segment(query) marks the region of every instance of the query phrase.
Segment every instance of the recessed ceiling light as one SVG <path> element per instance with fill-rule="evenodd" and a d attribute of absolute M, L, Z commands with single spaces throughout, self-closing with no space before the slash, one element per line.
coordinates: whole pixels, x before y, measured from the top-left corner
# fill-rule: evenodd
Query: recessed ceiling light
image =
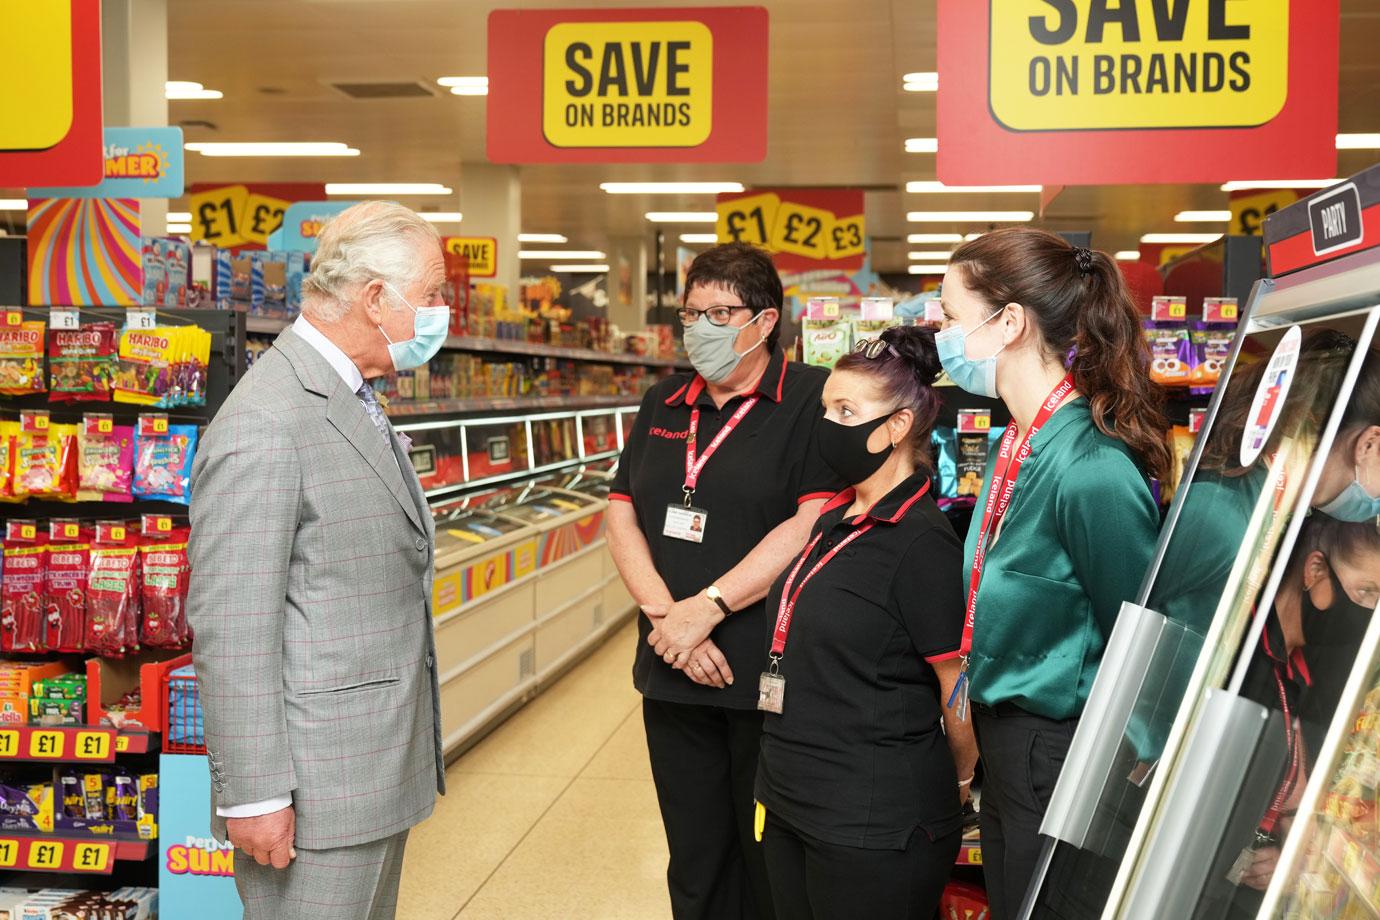
<path fill-rule="evenodd" d="M 28 203 L 26 199 L 21 198 L 19 199 L 0 199 L 0 211 L 27 211 Z"/>
<path fill-rule="evenodd" d="M 1230 220 L 1232 215 L 1230 210 L 1185 210 L 1177 213 L 1174 218 L 1176 222 L 1226 222 Z"/>
<path fill-rule="evenodd" d="M 1141 236 L 1141 242 L 1149 244 L 1197 244 L 1213 242 L 1222 237 L 1222 233 L 1149 233 Z"/>
<path fill-rule="evenodd" d="M 943 275 L 947 270 L 947 265 L 925 265 L 910 265 L 908 269 L 908 273 L 914 275 Z"/>
<path fill-rule="evenodd" d="M 936 92 L 938 87 L 938 72 L 914 72 L 905 74 L 903 78 L 903 89 L 908 92 Z"/>
<path fill-rule="evenodd" d="M 191 142 L 184 145 L 187 149 L 209 157 L 351 157 L 360 155 L 359 150 L 337 142 Z"/>
<path fill-rule="evenodd" d="M 525 243 L 549 243 L 564 244 L 568 242 L 568 238 L 564 235 L 551 233 L 520 233 L 517 241 Z"/>
<path fill-rule="evenodd" d="M 567 259 L 578 260 L 582 259 L 603 260 L 608 257 L 604 251 L 583 251 L 573 250 L 569 251 L 547 250 L 525 250 L 519 252 L 519 258 L 525 260 L 558 260 Z"/>
<path fill-rule="evenodd" d="M 964 238 L 961 234 L 951 233 L 917 233 L 907 235 L 907 242 L 911 244 L 950 243 L 962 242 Z"/>
<path fill-rule="evenodd" d="M 599 184 L 602 190 L 610 194 L 710 194 L 743 192 L 745 187 L 739 182 L 699 181 L 689 182 L 606 182 Z"/>
<path fill-rule="evenodd" d="M 487 76 L 450 76 L 437 79 L 439 85 L 449 88 L 452 94 L 466 96 L 483 96 L 488 94 L 489 79 Z"/>
<path fill-rule="evenodd" d="M 553 264 L 549 266 L 549 270 L 553 272 L 572 273 L 605 273 L 609 271 L 609 265 L 605 264 L 587 264 Z"/>
<path fill-rule="evenodd" d="M 937 251 L 910 251 L 908 255 L 909 260 L 948 260 L 952 255 L 951 251 L 939 250 Z"/>
<path fill-rule="evenodd" d="M 1360 133 L 1358 134 L 1337 134 L 1336 139 L 1336 149 L 1380 149 L 1380 134 L 1374 133 Z"/>
<path fill-rule="evenodd" d="M 689 244 L 712 244 L 717 243 L 717 234 L 713 233 L 684 233 L 679 236 L 680 241 Z"/>
<path fill-rule="evenodd" d="M 170 223 L 190 223 L 192 219 L 190 212 L 175 212 L 169 211 L 166 216 L 166 220 Z"/>
<path fill-rule="evenodd" d="M 937 138 L 930 138 L 910 138 L 905 140 L 905 152 L 910 153 L 937 153 L 938 143 Z"/>
<path fill-rule="evenodd" d="M 438 183 L 398 183 L 377 182 L 373 183 L 326 183 L 326 195 L 452 195 L 454 190 Z"/>
<path fill-rule="evenodd" d="M 167 225 L 167 232 L 170 234 L 189 234 L 193 231 L 190 223 L 177 223 L 169 222 Z"/>
<path fill-rule="evenodd" d="M 418 216 L 431 223 L 461 223 L 463 216 L 461 212 L 418 212 Z"/>
<path fill-rule="evenodd" d="M 978 232 L 973 232 L 975 233 L 970 233 L 964 236 L 964 242 L 972 241 L 979 238 L 985 234 Z"/>
<path fill-rule="evenodd" d="M 1119 261 L 1138 261 L 1141 257 L 1139 250 L 1124 250 L 1115 252 L 1115 259 Z"/>
<path fill-rule="evenodd" d="M 659 223 L 715 223 L 718 215 L 714 212 L 648 212 L 644 215 L 648 221 Z"/>
<path fill-rule="evenodd" d="M 1042 186 L 1038 185 L 980 186 L 948 186 L 939 181 L 926 180 L 908 182 L 905 189 L 909 193 L 1038 193 L 1042 191 Z"/>
<path fill-rule="evenodd" d="M 1338 177 L 1333 179 L 1265 180 L 1233 180 L 1222 185 L 1220 190 L 1228 192 L 1246 190 L 1288 189 L 1319 189 L 1326 188 L 1344 181 Z"/>
<path fill-rule="evenodd" d="M 907 221 L 912 222 L 977 222 L 994 223 L 1027 222 L 1034 219 L 1034 211 L 913 211 L 907 213 Z"/>
<path fill-rule="evenodd" d="M 165 98 L 171 100 L 211 100 L 224 98 L 221 91 L 205 89 L 201 83 L 189 81 L 165 81 Z"/>

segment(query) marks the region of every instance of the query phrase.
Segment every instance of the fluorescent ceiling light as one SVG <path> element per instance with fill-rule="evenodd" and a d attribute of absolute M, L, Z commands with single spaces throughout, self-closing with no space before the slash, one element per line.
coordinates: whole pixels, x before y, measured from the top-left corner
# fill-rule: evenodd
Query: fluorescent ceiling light
<path fill-rule="evenodd" d="M 0 199 L 0 211 L 27 211 L 28 205 L 27 199 L 19 198 L 21 199 Z"/>
<path fill-rule="evenodd" d="M 190 223 L 177 223 L 169 222 L 167 225 L 167 232 L 170 234 L 189 234 L 193 231 Z"/>
<path fill-rule="evenodd" d="M 1042 186 L 1038 185 L 980 186 L 948 186 L 938 181 L 927 180 L 907 182 L 905 190 L 909 193 L 1038 193 L 1042 191 Z"/>
<path fill-rule="evenodd" d="M 938 74 L 934 72 L 915 72 L 905 74 L 903 78 L 903 89 L 908 92 L 936 92 L 938 87 Z"/>
<path fill-rule="evenodd" d="M 553 272 L 574 273 L 605 273 L 609 271 L 609 264 L 587 264 L 554 264 L 549 266 L 549 270 Z"/>
<path fill-rule="evenodd" d="M 907 213 L 907 221 L 912 222 L 932 222 L 936 223 L 957 222 L 979 222 L 990 223 L 1027 222 L 1034 219 L 1034 211 L 913 211 Z"/>
<path fill-rule="evenodd" d="M 338 142 L 192 142 L 184 145 L 187 149 L 209 157 L 351 157 L 360 155 L 359 150 Z"/>
<path fill-rule="evenodd" d="M 910 138 L 905 140 L 905 152 L 910 153 L 937 153 L 938 143 L 937 138 Z"/>
<path fill-rule="evenodd" d="M 943 275 L 947 270 L 947 265 L 911 265 L 908 270 L 909 274 L 916 275 Z"/>
<path fill-rule="evenodd" d="M 165 98 L 171 100 L 211 100 L 224 98 L 221 91 L 205 89 L 201 83 L 189 81 L 165 81 Z"/>
<path fill-rule="evenodd" d="M 431 223 L 460 223 L 463 216 L 461 212 L 418 212 L 418 216 Z"/>
<path fill-rule="evenodd" d="M 354 195 L 453 195 L 453 189 L 437 183 L 397 183 L 375 182 L 373 183 L 326 183 L 326 194 L 347 196 Z"/>
<path fill-rule="evenodd" d="M 169 211 L 166 215 L 166 220 L 170 223 L 190 223 L 192 219 L 190 212 L 175 212 Z"/>
<path fill-rule="evenodd" d="M 449 88 L 452 94 L 467 96 L 482 96 L 487 95 L 488 91 L 489 80 L 487 76 L 449 76 L 438 78 L 437 83 L 442 86 Z"/>
<path fill-rule="evenodd" d="M 1331 179 L 1267 180 L 1233 180 L 1222 185 L 1220 190 L 1228 192 L 1246 190 L 1286 189 L 1317 189 L 1326 188 L 1344 181 L 1338 177 Z"/>
<path fill-rule="evenodd" d="M 527 243 L 549 243 L 564 244 L 568 242 L 568 238 L 564 235 L 551 233 L 520 233 L 517 241 Z"/>
<path fill-rule="evenodd" d="M 744 186 L 741 182 L 718 181 L 692 181 L 690 182 L 606 182 L 599 184 L 602 190 L 610 194 L 701 194 L 734 193 L 744 191 Z"/>
<path fill-rule="evenodd" d="M 975 233 L 970 233 L 964 236 L 964 242 L 971 241 L 979 238 L 985 234 L 978 232 L 973 232 Z"/>
<path fill-rule="evenodd" d="M 1177 213 L 1175 217 L 1175 222 L 1226 222 L 1230 220 L 1232 215 L 1230 210 L 1185 210 Z"/>
<path fill-rule="evenodd" d="M 1222 233 L 1149 233 L 1141 236 L 1141 242 L 1149 244 L 1197 244 L 1213 242 L 1222 237 Z"/>
<path fill-rule="evenodd" d="M 712 244 L 717 243 L 717 234 L 713 233 L 684 233 L 679 236 L 680 241 L 689 244 Z"/>
<path fill-rule="evenodd" d="M 1119 261 L 1138 261 L 1141 257 L 1139 250 L 1124 250 L 1115 252 L 1115 259 Z"/>
<path fill-rule="evenodd" d="M 574 250 L 568 251 L 546 250 L 527 250 L 519 252 L 519 259 L 536 261 L 545 260 L 580 259 L 603 260 L 607 258 L 606 252 L 600 251 L 580 251 Z"/>
<path fill-rule="evenodd" d="M 648 212 L 644 215 L 648 221 L 659 223 L 715 223 L 718 215 L 714 212 Z"/>
<path fill-rule="evenodd" d="M 909 260 L 948 260 L 952 254 L 950 251 L 912 251 L 908 253 Z"/>
<path fill-rule="evenodd" d="M 1380 149 L 1380 134 L 1374 133 L 1364 133 L 1362 134 L 1337 134 L 1336 139 L 1336 149 Z"/>
<path fill-rule="evenodd" d="M 917 233 L 907 235 L 907 242 L 911 244 L 933 244 L 962 242 L 964 238 L 961 234 L 951 233 Z"/>

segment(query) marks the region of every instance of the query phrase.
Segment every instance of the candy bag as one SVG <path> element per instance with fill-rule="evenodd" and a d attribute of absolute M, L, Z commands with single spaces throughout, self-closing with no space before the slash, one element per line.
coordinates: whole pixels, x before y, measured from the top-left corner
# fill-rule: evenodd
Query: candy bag
<path fill-rule="evenodd" d="M 116 364 L 116 326 L 111 323 L 84 324 L 78 330 L 55 330 L 52 335 L 49 350 L 51 401 L 56 402 L 87 401 L 110 401 L 112 394 L 112 387 Z"/>
<path fill-rule="evenodd" d="M 76 438 L 77 425 L 50 425 L 46 432 L 20 432 L 17 438 L 15 468 L 16 494 L 22 491 L 24 495 L 40 498 L 75 501 L 78 481 Z"/>
<path fill-rule="evenodd" d="M 148 330 L 125 329 L 120 335 L 118 366 L 114 382 L 114 402 L 150 406 L 161 405 L 173 388 L 174 338 L 176 329 L 168 327 L 156 327 Z"/>
<path fill-rule="evenodd" d="M 43 601 L 45 589 L 45 571 L 46 553 L 43 544 L 31 541 L 5 540 L 3 553 L 4 563 L 0 587 L 0 648 L 7 652 L 20 651 L 37 651 L 43 649 Z"/>
<path fill-rule="evenodd" d="M 166 435 L 147 435 L 141 430 L 137 435 L 133 494 L 137 499 L 158 500 L 190 504 L 190 480 L 192 461 L 199 432 L 195 425 L 170 425 Z"/>
<path fill-rule="evenodd" d="M 146 542 L 141 547 L 143 627 L 141 631 L 142 644 L 151 647 L 176 649 L 185 647 L 190 637 L 185 609 L 190 571 L 187 553 L 187 530 L 178 531 L 168 542 Z"/>
<path fill-rule="evenodd" d="M 91 494 L 90 498 L 97 500 L 127 502 L 132 501 L 135 434 L 133 426 L 117 426 L 112 427 L 109 433 L 103 434 L 90 430 L 90 426 L 83 426 L 78 436 L 79 474 L 79 492 Z"/>
<path fill-rule="evenodd" d="M 98 529 L 98 540 L 91 549 L 86 616 L 83 645 L 86 650 L 105 656 L 119 656 L 132 649 L 129 637 L 131 632 L 137 633 L 137 625 L 131 630 L 131 624 L 137 623 L 138 585 L 138 549 L 129 539 L 118 541 Z"/>
<path fill-rule="evenodd" d="M 27 496 L 15 494 L 15 457 L 20 424 L 12 422 L 0 422 L 0 502 L 20 502 Z"/>
<path fill-rule="evenodd" d="M 50 650 L 66 652 L 83 651 L 87 587 L 89 576 L 91 550 L 90 533 L 83 533 L 77 542 L 49 542 L 46 575 L 46 606 L 45 645 Z"/>
<path fill-rule="evenodd" d="M 46 323 L 42 321 L 23 321 L 16 325 L 0 324 L 0 394 L 20 396 L 46 392 L 43 370 L 44 343 Z"/>

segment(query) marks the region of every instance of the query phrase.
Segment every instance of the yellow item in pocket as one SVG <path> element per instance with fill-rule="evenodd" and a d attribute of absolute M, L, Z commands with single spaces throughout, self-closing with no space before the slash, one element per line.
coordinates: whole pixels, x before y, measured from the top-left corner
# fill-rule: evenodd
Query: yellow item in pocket
<path fill-rule="evenodd" d="M 759 802 L 755 802 L 754 829 L 754 837 L 756 842 L 761 843 L 767 814 L 764 804 Z"/>

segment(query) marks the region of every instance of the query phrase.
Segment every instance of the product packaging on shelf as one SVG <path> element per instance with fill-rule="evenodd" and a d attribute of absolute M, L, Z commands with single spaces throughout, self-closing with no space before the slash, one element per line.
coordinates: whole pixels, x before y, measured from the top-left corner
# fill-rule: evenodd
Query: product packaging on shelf
<path fill-rule="evenodd" d="M 71 531 L 64 522 L 55 522 L 50 529 L 45 586 L 45 628 L 44 645 L 48 650 L 66 652 L 82 652 L 85 626 L 87 582 L 89 575 L 92 532 L 73 523 L 69 526 L 76 528 L 75 539 L 66 539 Z"/>
<path fill-rule="evenodd" d="M 79 499 L 113 502 L 129 502 L 134 499 L 132 495 L 134 460 L 135 430 L 133 426 L 115 424 L 110 416 L 87 415 L 79 428 L 78 437 Z"/>
<path fill-rule="evenodd" d="M 185 608 L 190 572 L 187 550 L 188 530 L 180 529 L 171 533 L 165 541 L 147 541 L 140 546 L 142 581 L 142 618 L 141 639 L 143 646 L 176 649 L 185 647 L 191 637 Z"/>
<path fill-rule="evenodd" d="M 145 306 L 161 308 L 186 307 L 191 257 L 190 245 L 181 240 L 168 238 L 144 238 L 142 248 L 143 291 L 142 302 Z"/>
<path fill-rule="evenodd" d="M 1191 369 L 1194 363 L 1194 349 L 1187 323 L 1186 297 L 1161 295 L 1152 299 L 1151 319 L 1145 322 L 1145 336 L 1151 351 L 1150 376 L 1155 382 L 1170 386 L 1188 385 L 1191 381 Z"/>
<path fill-rule="evenodd" d="M 1191 336 L 1193 347 L 1193 365 L 1190 372 L 1190 384 L 1195 392 L 1210 392 L 1216 385 L 1229 358 L 1237 327 L 1238 307 L 1236 298 L 1226 297 L 1204 297 L 1203 319 L 1192 325 Z"/>
<path fill-rule="evenodd" d="M 120 333 L 119 359 L 114 388 L 114 402 L 162 408 L 205 405 L 205 378 L 209 367 L 211 335 L 197 326 L 159 327 L 151 329 L 125 329 Z"/>
<path fill-rule="evenodd" d="M 169 425 L 166 417 L 142 416 L 136 434 L 133 494 L 136 499 L 169 501 L 189 505 L 191 489 L 190 479 L 192 463 L 198 437 L 198 430 L 196 425 Z"/>
<path fill-rule="evenodd" d="M 976 500 L 983 487 L 992 443 L 999 433 L 992 430 L 990 411 L 982 409 L 966 409 L 958 411 L 957 420 L 955 469 L 956 484 L 956 497 Z"/>
<path fill-rule="evenodd" d="M 54 330 L 49 337 L 50 401 L 57 402 L 111 401 L 117 356 L 117 331 L 114 323 L 90 323 L 73 330 Z"/>
<path fill-rule="evenodd" d="M 4 311 L 0 316 L 0 394 L 15 396 L 29 395 L 46 391 L 44 368 L 45 337 L 46 323 L 41 320 L 24 320 L 20 311 Z"/>
<path fill-rule="evenodd" d="M 45 588 L 47 554 L 39 536 L 36 522 L 12 520 L 7 523 L 3 554 L 3 574 L 0 578 L 0 650 L 7 652 L 37 651 L 43 648 L 43 607 Z"/>
<path fill-rule="evenodd" d="M 846 354 L 851 346 L 851 325 L 844 317 L 837 297 L 818 297 L 808 300 L 802 324 L 803 360 L 808 364 L 832 368 L 839 358 Z"/>

